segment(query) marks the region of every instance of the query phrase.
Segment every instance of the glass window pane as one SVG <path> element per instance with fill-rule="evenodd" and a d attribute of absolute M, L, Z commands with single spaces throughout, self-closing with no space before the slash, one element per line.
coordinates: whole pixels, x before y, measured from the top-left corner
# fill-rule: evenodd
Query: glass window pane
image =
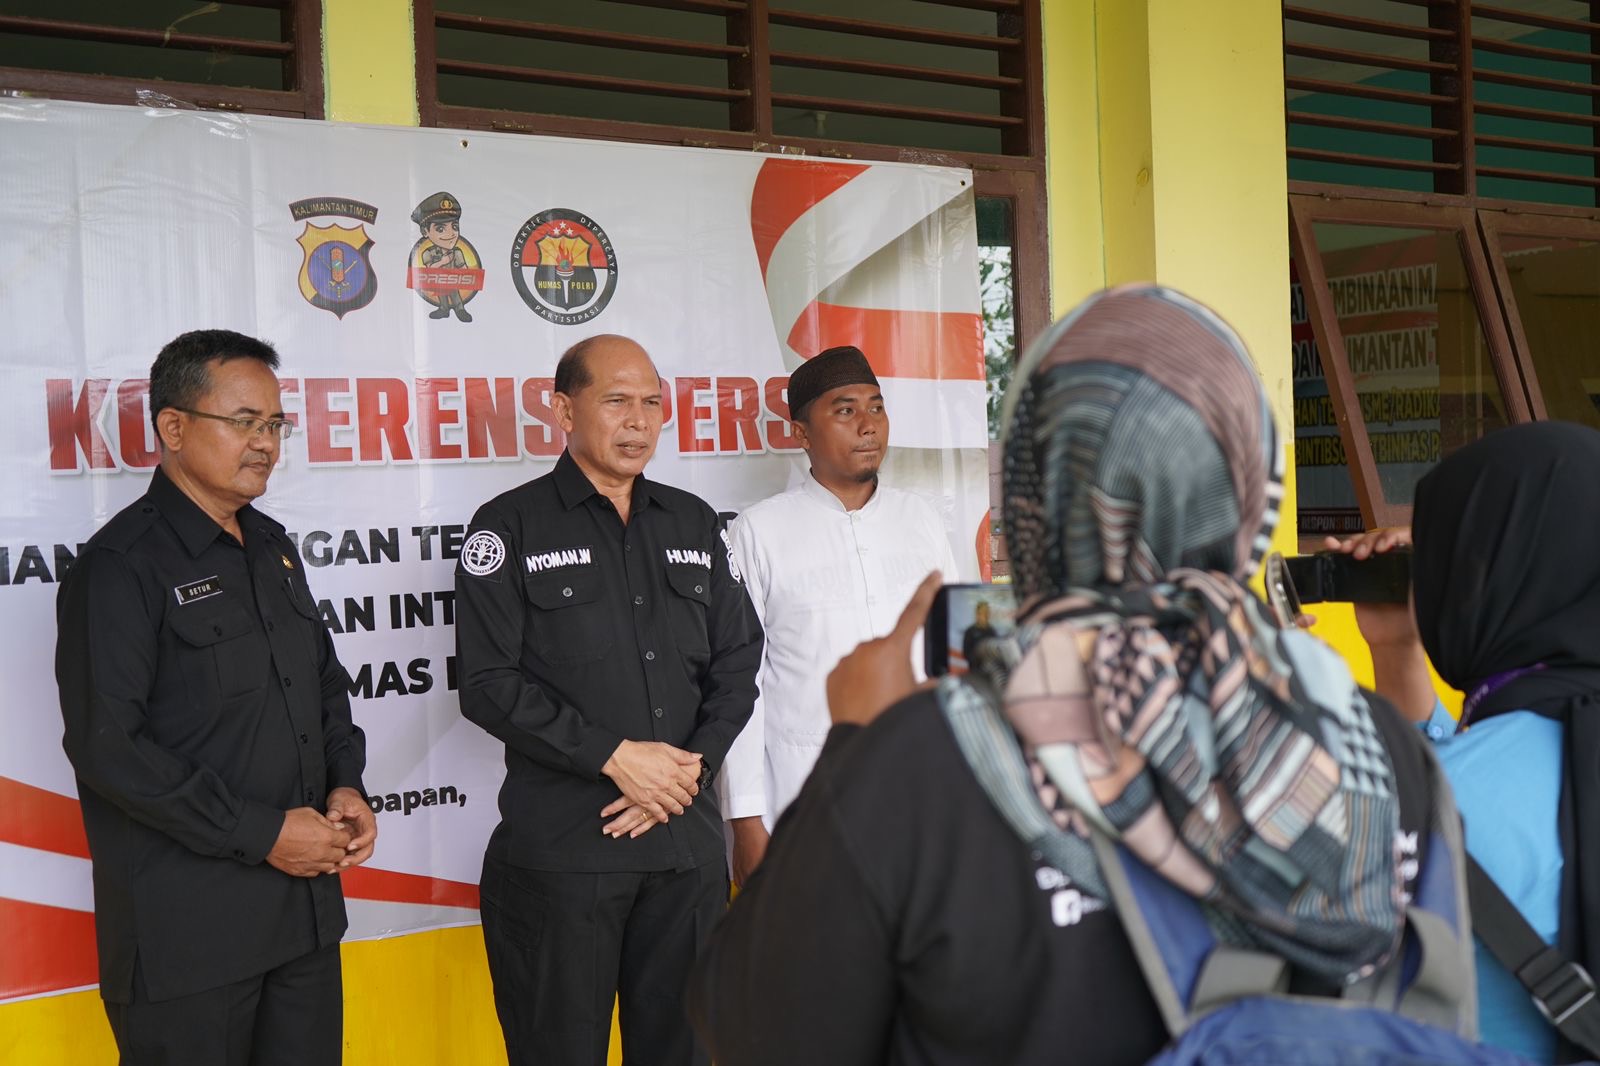
<path fill-rule="evenodd" d="M 1392 505 L 1410 505 L 1417 480 L 1443 456 L 1509 421 L 1455 231 L 1319 222 L 1314 227 L 1316 247 L 1323 264 L 1372 451 L 1383 499 Z"/>
<path fill-rule="evenodd" d="M 1600 243 L 1505 234 L 1502 238 L 1507 271 L 1548 418 L 1585 423 L 1600 429 Z"/>
<path fill-rule="evenodd" d="M 1363 531 L 1364 523 L 1331 401 L 1304 291 L 1296 269 L 1291 262 L 1291 320 L 1297 520 L 1300 536 L 1341 535 Z"/>

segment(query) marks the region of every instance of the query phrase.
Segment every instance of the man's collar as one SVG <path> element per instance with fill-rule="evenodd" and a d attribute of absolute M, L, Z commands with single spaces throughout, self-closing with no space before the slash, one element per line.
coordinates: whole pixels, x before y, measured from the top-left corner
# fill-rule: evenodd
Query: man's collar
<path fill-rule="evenodd" d="M 159 465 L 153 474 L 147 496 L 172 526 L 186 549 L 192 557 L 198 557 L 223 531 L 223 527 L 170 479 Z M 255 526 L 256 511 L 247 505 L 237 513 L 242 528 Z"/>
<path fill-rule="evenodd" d="M 599 491 L 572 457 L 570 451 L 565 449 L 557 461 L 552 474 L 559 497 L 564 508 L 570 512 L 591 496 L 598 495 Z M 671 504 L 661 493 L 652 491 L 654 484 L 641 474 L 635 477 L 632 488 L 630 508 L 635 513 L 652 502 L 671 511 Z"/>
<path fill-rule="evenodd" d="M 818 481 L 811 469 L 807 468 L 802 484 L 804 491 L 821 505 L 837 512 L 846 513 L 846 508 L 840 499 L 829 489 Z M 869 513 L 875 510 L 881 495 L 881 482 L 875 486 L 872 494 L 860 510 L 861 513 Z"/>

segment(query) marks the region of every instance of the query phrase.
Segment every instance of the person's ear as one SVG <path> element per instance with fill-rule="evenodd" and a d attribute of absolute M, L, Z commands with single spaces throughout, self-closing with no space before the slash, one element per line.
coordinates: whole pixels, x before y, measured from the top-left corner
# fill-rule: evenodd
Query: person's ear
<path fill-rule="evenodd" d="M 568 395 L 561 392 L 552 393 L 551 408 L 563 433 L 570 434 L 574 426 L 573 411 L 573 399 Z"/>
<path fill-rule="evenodd" d="M 171 407 L 165 407 L 156 416 L 156 428 L 160 444 L 168 451 L 176 452 L 181 450 L 186 427 L 186 423 L 180 411 Z"/>
<path fill-rule="evenodd" d="M 799 447 L 809 453 L 811 445 L 805 423 L 797 418 L 791 421 L 792 429 L 792 435 Z"/>

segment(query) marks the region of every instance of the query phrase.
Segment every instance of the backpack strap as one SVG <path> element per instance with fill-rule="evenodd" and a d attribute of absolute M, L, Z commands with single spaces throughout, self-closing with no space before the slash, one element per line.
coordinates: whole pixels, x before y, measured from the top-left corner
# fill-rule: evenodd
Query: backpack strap
<path fill-rule="evenodd" d="M 1190 1015 L 1195 1018 L 1235 1000 L 1256 996 L 1274 995 L 1288 993 L 1290 985 L 1290 966 L 1281 956 L 1218 944 L 1205 959 L 1190 998 Z"/>
<path fill-rule="evenodd" d="M 1145 983 L 1160 1012 L 1170 1037 L 1177 1039 L 1194 1020 L 1188 1008 L 1191 990 L 1198 980 L 1205 954 L 1214 943 L 1198 907 L 1188 896 L 1175 901 L 1177 906 L 1164 907 L 1153 903 L 1148 908 L 1140 896 L 1160 898 L 1164 890 L 1178 896 L 1179 891 L 1168 883 L 1151 881 L 1143 876 L 1152 872 L 1136 860 L 1125 861 L 1124 849 L 1097 832 L 1093 834 L 1093 846 L 1108 893 L 1145 979 Z M 1195 943 L 1201 938 L 1208 943 Z"/>
<path fill-rule="evenodd" d="M 1547 944 L 1478 862 L 1469 856 L 1467 874 L 1474 933 L 1504 967 L 1516 976 L 1530 994 L 1536 1007 L 1564 1038 L 1589 1055 L 1600 1056 L 1600 1004 L 1593 979 L 1582 966 L 1568 959 L 1560 950 Z"/>

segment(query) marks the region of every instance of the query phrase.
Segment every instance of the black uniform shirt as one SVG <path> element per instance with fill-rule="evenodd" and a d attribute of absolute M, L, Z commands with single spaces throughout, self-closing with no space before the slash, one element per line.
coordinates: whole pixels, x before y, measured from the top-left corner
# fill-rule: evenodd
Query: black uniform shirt
<path fill-rule="evenodd" d="M 600 810 L 621 794 L 601 769 L 623 739 L 664 742 L 704 757 L 713 774 L 752 712 L 763 636 L 741 580 L 735 576 L 720 519 L 709 505 L 689 493 L 638 477 L 633 484 L 628 525 L 566 452 L 550 473 L 506 492 L 478 509 L 457 569 L 457 641 L 461 707 L 465 716 L 505 743 L 507 775 L 500 794 L 501 823 L 490 840 L 490 854 L 526 869 L 591 872 L 684 869 L 724 858 L 722 821 L 712 789 L 703 789 L 684 813 L 634 839 L 611 839 L 601 832 Z"/>
<path fill-rule="evenodd" d="M 242 546 L 157 469 L 147 494 L 111 519 L 91 540 L 59 588 L 56 668 L 65 728 L 64 748 L 77 774 L 93 868 L 101 994 L 113 1002 L 128 1002 L 136 958 L 152 1001 L 191 994 L 252 976 L 340 939 L 347 925 L 338 877 L 294 878 L 265 863 L 289 809 L 307 805 L 323 811 L 329 790 L 346 785 L 361 791 L 365 738 L 351 721 L 347 680 L 283 527 L 247 505 L 238 514 Z"/>
<path fill-rule="evenodd" d="M 933 692 L 925 690 L 888 709 L 868 727 L 835 726 L 804 789 L 779 820 L 764 859 L 703 948 L 687 990 L 691 1018 L 718 1066 L 1056 1066 L 1132 1066 L 1150 1061 L 1168 1037 L 1118 915 L 1026 846 L 994 807 L 969 767 Z M 1414 837 L 1430 818 L 1425 744 L 1385 701 L 1367 694 L 1396 766 L 1402 835 Z"/>

